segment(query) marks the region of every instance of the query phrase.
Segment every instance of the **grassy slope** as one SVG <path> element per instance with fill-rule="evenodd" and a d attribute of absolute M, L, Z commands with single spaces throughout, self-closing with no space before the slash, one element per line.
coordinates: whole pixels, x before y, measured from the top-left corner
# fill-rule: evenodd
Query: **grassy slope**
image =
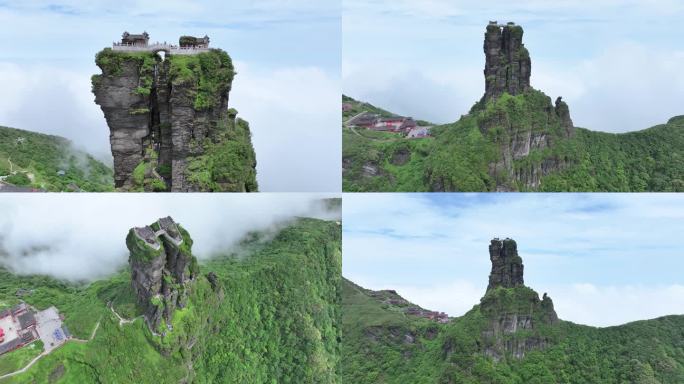
<path fill-rule="evenodd" d="M 368 112 L 376 114 L 382 117 L 394 117 L 398 115 L 380 108 L 376 107 L 371 104 L 358 101 L 350 97 L 343 95 L 342 100 L 343 103 L 350 104 L 352 108 L 347 111 L 343 111 L 343 122 L 350 118 L 360 113 L 364 112 Z"/>
<path fill-rule="evenodd" d="M 19 169 L 34 174 L 35 178 L 32 186 L 50 191 L 69 191 L 68 185 L 72 183 L 85 191 L 106 191 L 113 190 L 113 173 L 111 169 L 84 152 L 72 148 L 70 142 L 64 138 L 11 128 L 0 127 L 0 175 L 5 175 L 9 173 L 9 157 L 15 170 Z M 63 177 L 56 174 L 59 170 L 67 171 Z M 24 138 L 24 142 L 18 142 L 18 138 Z"/>
<path fill-rule="evenodd" d="M 388 132 L 379 132 L 362 129 L 356 129 L 357 135 L 349 128 L 343 127 L 343 158 L 350 167 L 343 172 L 343 190 L 351 192 L 362 191 L 423 191 L 427 190 L 423 180 L 423 160 L 428 154 L 432 138 L 406 140 L 399 134 Z M 362 112 L 370 112 L 385 117 L 392 117 L 398 115 L 366 103 L 360 102 L 350 97 L 343 95 L 343 103 L 351 104 L 352 108 L 348 111 L 343 111 L 343 117 L 344 121 Z M 406 164 L 398 165 L 393 160 L 396 153 L 406 151 L 410 152 L 410 158 Z M 363 168 L 365 164 L 380 168 L 380 173 L 375 176 L 364 175 Z M 418 122 L 422 125 L 432 125 L 427 122 Z"/>
<path fill-rule="evenodd" d="M 541 331 L 555 342 L 545 351 L 530 352 L 521 360 L 507 358 L 498 363 L 484 356 L 481 350 L 484 340 L 479 336 L 487 323 L 479 304 L 463 316 L 452 320 L 449 324 L 439 324 L 408 316 L 392 307 L 380 303 L 365 293 L 363 289 L 345 280 L 343 284 L 343 309 L 342 382 L 367 383 L 545 383 L 652 383 L 681 383 L 684 379 L 684 316 L 670 316 L 605 328 L 589 327 L 562 321 Z"/>
<path fill-rule="evenodd" d="M 127 318 L 139 316 L 130 287 L 129 271 L 124 271 L 106 280 L 101 280 L 86 286 L 77 286 L 38 276 L 21 277 L 0 269 L 0 303 L 4 308 L 17 302 L 14 292 L 19 288 L 36 290 L 24 300 L 39 308 L 55 305 L 66 317 L 66 324 L 76 337 L 87 339 L 99 320 L 100 326 L 94 340 L 86 343 L 70 342 L 42 359 L 27 372 L 6 381 L 13 383 L 36 382 L 82 383 L 87 382 L 116 383 L 176 383 L 186 378 L 199 383 L 219 382 L 262 383 L 337 382 L 340 292 L 339 287 L 341 269 L 340 228 L 336 223 L 312 219 L 301 219 L 281 231 L 274 239 L 260 240 L 258 235 L 245 244 L 246 252 L 221 256 L 200 267 L 202 276 L 196 283 L 186 308 L 175 312 L 173 321 L 174 329 L 164 338 L 153 336 L 140 318 L 122 326 L 105 304 L 111 301 L 119 314 Z M 215 293 L 204 275 L 211 271 L 218 275 L 223 294 Z M 194 367 L 194 375 L 186 369 L 190 362 Z M 196 340 L 192 349 L 182 347 Z"/>
<path fill-rule="evenodd" d="M 27 346 L 6 354 L 0 356 L 0 375 L 2 375 L 13 372 L 22 368 L 26 365 L 43 351 L 43 344 L 41 340 L 37 340 Z"/>
<path fill-rule="evenodd" d="M 391 143 L 367 140 L 343 130 L 343 157 L 346 165 L 343 180 L 343 191 L 420 191 L 445 189 L 452 191 L 490 191 L 496 189 L 497 181 L 489 173 L 489 164 L 500 159 L 499 144 L 508 139 L 502 126 L 496 127 L 483 134 L 479 127 L 481 120 L 500 114 L 500 119 L 515 125 L 535 129 L 544 126 L 543 115 L 545 96 L 540 91 L 533 91 L 528 94 L 513 96 L 506 95 L 493 104 L 472 112 L 454 123 L 433 128 L 434 140 L 399 140 Z M 577 128 L 574 138 L 560 140 L 556 126 L 544 128 L 556 139 L 554 146 L 543 151 L 534 151 L 527 156 L 514 162 L 515 169 L 526 169 L 549 159 L 557 158 L 566 160 L 570 165 L 565 169 L 542 178 L 540 191 L 684 191 L 684 117 L 677 117 L 664 124 L 640 131 L 621 134 L 612 134 Z M 401 145 L 411 152 L 411 160 L 402 166 L 393 165 L 390 160 Z M 375 176 L 363 175 L 363 165 L 380 166 L 381 171 Z"/>

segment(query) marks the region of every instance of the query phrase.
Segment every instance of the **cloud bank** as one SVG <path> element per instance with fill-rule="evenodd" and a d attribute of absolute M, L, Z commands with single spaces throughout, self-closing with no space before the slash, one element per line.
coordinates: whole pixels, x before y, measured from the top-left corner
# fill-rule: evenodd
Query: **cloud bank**
<path fill-rule="evenodd" d="M 250 124 L 257 158 L 257 175 L 261 191 L 306 192 L 340 191 L 341 175 L 331 170 L 341 170 L 340 103 L 340 3 L 299 0 L 284 2 L 270 0 L 225 2 L 216 0 L 190 1 L 173 1 L 127 0 L 122 2 L 94 1 L 86 3 L 73 0 L 35 1 L 0 2 L 0 23 L 9 31 L 21 31 L 20 35 L 9 32 L 0 36 L 0 81 L 4 86 L 0 101 L 0 125 L 63 136 L 107 163 L 112 162 L 106 121 L 91 92 L 90 77 L 100 71 L 94 64 L 95 54 L 121 36 L 124 30 L 149 32 L 152 40 L 171 41 L 184 34 L 211 36 L 211 45 L 226 50 L 234 60 L 237 72 L 230 102 Z"/>
<path fill-rule="evenodd" d="M 340 214 L 324 210 L 318 200 L 324 196 L 296 194 L 163 194 L 87 194 L 71 195 L 51 194 L 29 195 L 13 194 L 3 197 L 0 204 L 0 265 L 18 274 L 43 274 L 74 281 L 97 279 L 112 273 L 127 264 L 128 254 L 125 244 L 125 238 L 130 227 L 147 225 L 162 217 L 170 215 L 187 229 L 194 240 L 193 252 L 199 259 L 208 259 L 216 253 L 229 249 L 249 231 L 274 229 L 297 216 L 333 219 Z"/>

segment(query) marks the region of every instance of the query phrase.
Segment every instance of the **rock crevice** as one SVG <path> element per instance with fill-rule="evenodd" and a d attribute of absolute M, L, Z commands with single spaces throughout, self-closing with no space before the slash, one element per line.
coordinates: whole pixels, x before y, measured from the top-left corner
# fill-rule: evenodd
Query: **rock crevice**
<path fill-rule="evenodd" d="M 187 305 L 188 294 L 198 273 L 198 266 L 196 258 L 191 253 L 192 240 L 187 232 L 170 217 L 160 219 L 149 226 L 130 228 L 126 241 L 130 253 L 129 262 L 131 270 L 131 283 L 137 302 L 153 332 L 164 333 L 166 328 L 170 330 L 174 311 L 178 308 L 183 308 Z"/>
<path fill-rule="evenodd" d="M 523 274 L 524 266 L 522 262 L 522 258 L 518 255 L 516 242 L 508 238 L 501 240 L 495 238 L 490 242 L 489 249 L 489 253 L 492 266 L 489 279 L 488 291 L 498 287 L 510 288 L 524 285 L 524 281 Z"/>
<path fill-rule="evenodd" d="M 256 163 L 247 122 L 236 118 L 237 111 L 228 108 L 229 94 L 235 72 L 230 57 L 223 50 L 215 49 L 193 55 L 167 55 L 163 58 L 153 52 L 117 52 L 107 48 L 97 54 L 96 61 L 103 73 L 92 77 L 93 91 L 96 103 L 101 107 L 110 130 L 110 141 L 114 160 L 115 188 L 131 191 L 168 191 L 181 192 L 204 191 L 256 191 Z"/>
<path fill-rule="evenodd" d="M 547 326 L 559 322 L 551 298 L 544 294 L 542 298 L 533 290 L 524 285 L 522 258 L 518 255 L 516 242 L 508 238 L 504 240 L 494 239 L 490 242 L 489 251 L 492 266 L 487 291 L 480 303 L 480 311 L 488 321 L 482 332 L 484 343 L 484 354 L 497 361 L 510 356 L 517 359 L 523 358 L 528 351 L 543 349 L 552 344 L 553 340 L 542 330 Z"/>
<path fill-rule="evenodd" d="M 523 28 L 512 23 L 503 26 L 491 21 L 485 33 L 484 50 L 486 57 L 486 61 L 484 73 L 485 77 L 485 94 L 484 99 L 487 101 L 499 97 L 505 92 L 511 95 L 516 95 L 525 91 L 530 88 L 531 61 L 529 54 L 522 41 Z"/>

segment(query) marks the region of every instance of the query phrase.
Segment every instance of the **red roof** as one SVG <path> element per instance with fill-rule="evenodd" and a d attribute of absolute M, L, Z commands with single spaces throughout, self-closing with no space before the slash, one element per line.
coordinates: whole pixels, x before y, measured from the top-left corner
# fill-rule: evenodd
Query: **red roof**
<path fill-rule="evenodd" d="M 4 335 L 4 331 L 1 327 L 0 329 L 0 337 L 1 339 Z"/>

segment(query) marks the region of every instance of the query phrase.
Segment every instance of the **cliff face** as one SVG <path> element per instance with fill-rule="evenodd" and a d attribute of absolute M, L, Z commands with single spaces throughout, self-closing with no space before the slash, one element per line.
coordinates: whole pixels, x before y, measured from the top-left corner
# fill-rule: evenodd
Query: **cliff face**
<path fill-rule="evenodd" d="M 484 50 L 486 57 L 486 63 L 484 71 L 485 79 L 485 101 L 501 96 L 505 91 L 511 95 L 516 95 L 525 91 L 530 88 L 531 61 L 527 50 L 522 42 L 523 28 L 510 23 L 505 26 L 500 26 L 494 22 L 490 22 L 485 33 Z"/>
<path fill-rule="evenodd" d="M 103 73 L 92 77 L 94 100 L 102 108 L 110 130 L 110 139 L 114 160 L 115 186 L 123 190 L 168 191 L 257 191 L 256 162 L 248 123 L 236 117 L 237 111 L 228 108 L 228 96 L 231 89 L 234 71 L 231 59 L 225 52 L 215 49 L 193 55 L 166 55 L 165 59 L 151 52 L 115 52 L 108 48 L 97 54 L 96 61 Z"/>
<path fill-rule="evenodd" d="M 489 248 L 490 258 L 492 265 L 487 292 L 481 300 L 480 311 L 486 318 L 487 324 L 482 333 L 485 355 L 498 361 L 508 355 L 518 359 L 522 358 L 530 350 L 545 348 L 553 342 L 539 330 L 547 326 L 559 322 L 551 298 L 544 294 L 541 300 L 535 291 L 524 286 L 522 258 L 518 255 L 516 242 L 511 239 L 500 240 L 492 239 Z"/>
<path fill-rule="evenodd" d="M 489 164 L 489 174 L 496 181 L 496 191 L 512 191 L 521 189 L 534 189 L 539 187 L 543 176 L 564 169 L 567 165 L 563 158 L 538 156 L 557 141 L 572 136 L 574 129 L 567 104 L 558 97 L 554 106 L 548 96 L 530 87 L 531 63 L 529 53 L 522 42 L 523 32 L 522 27 L 509 23 L 505 26 L 489 23 L 485 35 L 484 49 L 486 58 L 485 71 L 485 94 L 480 104 L 485 107 L 478 119 L 478 124 L 482 133 L 493 138 L 499 147 L 499 158 Z M 533 163 L 525 160 L 531 155 L 535 158 Z"/>
<path fill-rule="evenodd" d="M 489 279 L 488 291 L 498 287 L 510 288 L 518 286 L 524 285 L 523 274 L 523 267 L 522 259 L 517 252 L 517 245 L 515 241 L 511 239 L 500 240 L 494 239 L 490 242 L 489 251 L 492 267 Z"/>
<path fill-rule="evenodd" d="M 129 232 L 126 243 L 130 252 L 131 282 L 137 299 L 137 303 L 141 307 L 151 329 L 156 332 L 163 334 L 168 328 L 170 331 L 174 311 L 178 308 L 184 308 L 187 302 L 188 294 L 199 271 L 197 261 L 191 252 L 192 240 L 187 232 L 169 217 L 160 219 L 150 226 L 132 228 Z"/>

